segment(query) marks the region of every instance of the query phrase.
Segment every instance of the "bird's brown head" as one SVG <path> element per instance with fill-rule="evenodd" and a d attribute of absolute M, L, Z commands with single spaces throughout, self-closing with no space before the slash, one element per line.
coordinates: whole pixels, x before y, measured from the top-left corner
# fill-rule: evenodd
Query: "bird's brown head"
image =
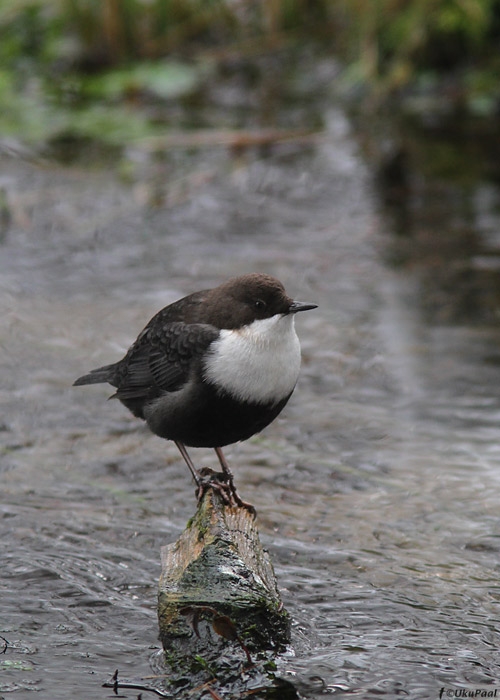
<path fill-rule="evenodd" d="M 236 329 L 249 324 L 256 320 L 268 318 L 278 315 L 285 315 L 308 309 L 316 308 L 316 304 L 306 304 L 295 301 L 288 296 L 282 283 L 277 279 L 269 275 L 261 273 L 250 273 L 237 277 L 231 278 L 224 283 L 208 292 L 205 298 L 207 317 L 207 322 L 212 323 L 219 328 Z"/>

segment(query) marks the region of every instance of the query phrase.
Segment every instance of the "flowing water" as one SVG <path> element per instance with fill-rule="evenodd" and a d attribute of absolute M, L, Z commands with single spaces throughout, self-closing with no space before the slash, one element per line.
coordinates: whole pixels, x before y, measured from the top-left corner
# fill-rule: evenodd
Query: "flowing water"
<path fill-rule="evenodd" d="M 277 275 L 295 298 L 319 303 L 319 308 L 296 319 L 303 346 L 303 370 L 295 395 L 282 416 L 262 434 L 227 450 L 242 495 L 257 506 L 260 534 L 274 561 L 285 605 L 293 618 L 293 645 L 279 661 L 279 674 L 295 683 L 301 696 L 440 698 L 467 690 L 500 691 L 500 562 L 499 329 L 495 314 L 484 314 L 485 305 L 494 310 L 500 202 L 498 187 L 482 184 L 469 194 L 467 246 L 443 227 L 446 217 L 418 224 L 409 239 L 393 238 L 390 217 L 381 212 L 371 178 L 343 112 L 330 106 L 323 113 L 325 129 L 319 144 L 278 146 L 259 157 L 215 147 L 198 155 L 173 153 L 156 163 L 155 181 L 167 184 L 168 195 L 155 209 L 142 182 L 122 184 L 110 169 L 67 167 L 6 156 L 0 161 L 0 182 L 10 207 L 3 217 L 0 268 L 1 419 L 0 494 L 0 633 L 9 644 L 0 658 L 0 698 L 106 698 L 113 694 L 100 686 L 118 669 L 121 678 L 151 677 L 161 669 L 155 605 L 161 546 L 174 541 L 195 509 L 193 486 L 174 446 L 153 436 L 117 402 L 107 403 L 108 386 L 72 388 L 72 380 L 91 368 L 118 359 L 149 318 L 164 305 L 185 294 L 247 271 L 258 270 Z M 209 449 L 194 452 L 200 467 L 214 463 Z M 474 305 L 464 283 L 472 280 Z M 137 698 L 132 689 L 120 696 Z M 440 232 L 449 244 L 443 251 Z"/>

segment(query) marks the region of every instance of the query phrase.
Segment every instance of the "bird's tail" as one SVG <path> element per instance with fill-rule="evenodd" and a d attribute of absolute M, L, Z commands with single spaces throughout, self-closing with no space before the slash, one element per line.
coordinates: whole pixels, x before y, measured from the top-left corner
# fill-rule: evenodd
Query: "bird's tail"
<path fill-rule="evenodd" d="M 113 363 L 93 370 L 89 373 L 78 378 L 73 384 L 73 386 L 102 383 L 108 383 L 114 386 L 114 382 L 116 373 L 116 369 L 117 363 Z"/>

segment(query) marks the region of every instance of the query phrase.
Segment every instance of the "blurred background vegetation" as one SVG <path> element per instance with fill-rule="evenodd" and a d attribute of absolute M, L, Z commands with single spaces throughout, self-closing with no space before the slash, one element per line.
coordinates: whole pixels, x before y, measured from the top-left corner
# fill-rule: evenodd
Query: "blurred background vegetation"
<path fill-rule="evenodd" d="M 338 83 L 345 95 L 362 102 L 369 110 L 410 95 L 447 100 L 454 110 L 465 110 L 480 116 L 497 116 L 500 111 L 500 51 L 500 0 L 0 0 L 0 135 L 20 135 L 33 143 L 69 132 L 113 141 L 155 133 L 154 117 L 141 110 L 148 95 L 165 100 L 190 96 L 227 61 L 247 61 L 284 52 L 297 55 L 306 48 L 319 56 L 335 56 L 340 64 Z"/>

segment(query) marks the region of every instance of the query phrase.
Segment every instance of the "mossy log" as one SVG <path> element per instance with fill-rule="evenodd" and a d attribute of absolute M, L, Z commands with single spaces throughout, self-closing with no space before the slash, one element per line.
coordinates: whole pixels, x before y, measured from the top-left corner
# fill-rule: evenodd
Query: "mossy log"
<path fill-rule="evenodd" d="M 198 505 L 196 513 L 176 542 L 162 548 L 162 572 L 159 584 L 158 610 L 160 637 L 164 649 L 170 687 L 178 689 L 174 697 L 182 697 L 182 690 L 191 698 L 217 697 L 217 689 L 224 689 L 224 697 L 237 697 L 251 690 L 252 698 L 297 698 L 293 685 L 276 677 L 274 658 L 285 649 L 290 639 L 290 619 L 282 604 L 269 554 L 262 547 L 253 516 L 246 508 L 227 506 L 216 491 L 209 488 Z"/>

